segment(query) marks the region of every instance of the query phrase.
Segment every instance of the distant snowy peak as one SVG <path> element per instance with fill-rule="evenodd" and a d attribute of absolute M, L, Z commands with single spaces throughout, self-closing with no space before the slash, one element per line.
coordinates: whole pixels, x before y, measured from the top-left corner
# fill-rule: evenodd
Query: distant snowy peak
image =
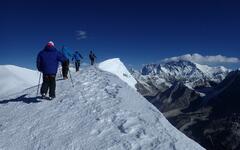
<path fill-rule="evenodd" d="M 102 70 L 112 73 L 119 77 L 119 78 L 125 82 L 130 86 L 136 90 L 135 84 L 136 86 L 137 82 L 132 76 L 128 70 L 125 66 L 120 60 L 119 58 L 112 58 L 114 59 L 110 59 L 103 62 L 99 64 L 99 68 Z"/>
<path fill-rule="evenodd" d="M 185 76 L 188 76 L 195 75 L 193 74 L 199 72 L 198 75 L 198 76 L 202 74 L 199 71 L 194 63 L 187 61 L 174 61 L 163 64 L 153 64 L 145 65 L 141 71 L 142 75 L 160 75 L 160 76 L 165 78 L 166 77 L 173 76 L 177 78 L 185 78 Z"/>
<path fill-rule="evenodd" d="M 153 64 L 145 65 L 141 71 L 142 75 L 156 75 L 160 76 L 164 78 L 168 77 L 178 79 L 188 79 L 186 80 L 193 79 L 206 79 L 212 80 L 216 82 L 219 82 L 224 79 L 228 72 L 229 73 L 231 71 L 227 69 L 221 66 L 222 67 L 210 67 L 206 65 L 202 65 L 188 61 L 182 60 L 178 60 L 180 61 L 174 61 L 168 62 L 164 64 Z"/>
<path fill-rule="evenodd" d="M 206 65 L 195 64 L 197 65 L 195 66 L 203 72 L 209 73 L 216 72 L 226 72 L 230 70 L 222 66 L 216 67 L 210 67 Z"/>
<path fill-rule="evenodd" d="M 38 80 L 39 74 L 35 71 L 28 69 L 12 65 L 0 65 L 0 86 L 1 84 L 0 91 L 0 97 L 3 96 L 4 96 L 18 92 L 19 92 L 25 89 L 33 86 L 38 84 Z"/>
<path fill-rule="evenodd" d="M 142 75 L 157 74 L 161 68 L 161 65 L 159 64 L 148 64 L 144 66 L 141 71 Z"/>
<path fill-rule="evenodd" d="M 182 71 L 178 69 L 181 69 L 187 70 L 190 69 L 198 69 L 204 73 L 222 72 L 229 72 L 230 70 L 222 66 L 216 67 L 212 67 L 205 65 L 201 65 L 190 61 L 180 60 L 178 61 L 173 61 L 162 64 L 148 64 L 144 66 L 141 72 L 144 75 L 155 74 L 159 74 L 157 73 L 163 72 L 170 73 L 172 71 Z"/>
<path fill-rule="evenodd" d="M 210 67 L 206 65 L 204 65 L 196 64 L 196 66 L 200 71 L 204 73 L 204 75 L 210 79 L 211 79 L 216 82 L 221 82 L 227 75 L 231 70 L 226 68 L 222 66 L 216 67 Z"/>

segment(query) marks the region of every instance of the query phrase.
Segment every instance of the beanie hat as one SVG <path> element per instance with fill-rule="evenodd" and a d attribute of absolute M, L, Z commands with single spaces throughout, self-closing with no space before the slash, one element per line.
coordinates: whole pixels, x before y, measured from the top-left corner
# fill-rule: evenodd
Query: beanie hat
<path fill-rule="evenodd" d="M 47 46 L 52 47 L 54 47 L 54 43 L 51 41 L 50 40 L 47 44 Z"/>

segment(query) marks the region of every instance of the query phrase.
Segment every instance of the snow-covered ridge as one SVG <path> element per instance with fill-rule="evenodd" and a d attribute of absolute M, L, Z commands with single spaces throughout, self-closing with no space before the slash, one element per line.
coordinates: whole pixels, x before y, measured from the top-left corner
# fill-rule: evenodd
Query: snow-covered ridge
<path fill-rule="evenodd" d="M 140 149 L 149 150 L 147 149 L 160 150 L 197 150 L 203 148 L 192 140 L 188 138 L 171 125 L 159 111 L 137 92 L 121 80 L 116 76 L 108 72 L 102 71 L 95 67 L 88 67 L 77 73 L 72 73 L 72 77 L 75 85 L 73 88 L 69 80 L 63 80 L 57 81 L 57 89 L 56 93 L 57 97 L 52 101 L 42 100 L 35 96 L 37 87 L 31 88 L 26 90 L 20 94 L 14 95 L 5 99 L 0 99 L 0 149 L 20 149 L 29 150 L 56 149 L 60 150 L 71 149 L 102 150 L 123 150 L 130 149 L 135 150 Z"/>
<path fill-rule="evenodd" d="M 110 59 L 100 63 L 99 66 L 100 69 L 114 74 L 116 75 L 130 86 L 136 90 L 136 87 L 135 86 L 137 82 L 132 76 L 129 72 L 125 66 L 120 60 L 119 58 L 112 58 L 114 59 Z"/>
<path fill-rule="evenodd" d="M 206 65 L 202 65 L 188 61 L 187 61 L 179 60 L 181 61 L 176 61 L 168 62 L 164 64 L 149 64 L 144 66 L 141 72 L 142 76 L 153 76 L 153 77 L 166 80 L 168 82 L 172 83 L 178 80 L 184 81 L 193 87 L 206 83 L 207 81 L 211 81 L 216 82 L 218 83 L 222 81 L 230 71 L 230 70 L 223 67 L 211 67 Z"/>
<path fill-rule="evenodd" d="M 0 86 L 1 84 L 0 91 L 0 97 L 3 96 L 7 96 L 5 95 L 12 94 L 18 92 L 19 92 L 25 89 L 33 86 L 38 84 L 39 74 L 37 71 L 35 71 L 28 69 L 12 65 L 0 65 Z"/>
<path fill-rule="evenodd" d="M 201 71 L 205 74 L 204 75 L 213 81 L 220 82 L 218 81 L 222 81 L 231 70 L 226 68 L 222 66 L 216 67 L 211 67 L 206 65 L 202 65 L 195 63 L 196 67 Z"/>
<path fill-rule="evenodd" d="M 216 77 L 214 75 L 223 73 L 228 72 L 230 72 L 230 70 L 222 66 L 218 67 L 211 67 L 206 65 L 202 65 L 188 61 L 185 61 L 182 60 L 178 61 L 174 61 L 163 64 L 149 64 L 144 66 L 141 73 L 144 75 L 157 74 L 163 73 L 164 74 L 173 75 L 177 75 L 182 77 L 185 76 L 198 75 L 199 77 L 203 76 L 211 78 L 212 78 Z"/>

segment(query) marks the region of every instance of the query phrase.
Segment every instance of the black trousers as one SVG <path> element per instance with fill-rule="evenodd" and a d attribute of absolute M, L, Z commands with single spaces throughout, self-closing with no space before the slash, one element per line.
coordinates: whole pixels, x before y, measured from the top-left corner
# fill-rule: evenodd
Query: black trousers
<path fill-rule="evenodd" d="M 94 59 L 90 59 L 91 61 L 91 65 L 94 65 Z"/>
<path fill-rule="evenodd" d="M 76 72 L 78 72 L 80 67 L 80 60 L 76 60 L 75 63 Z"/>
<path fill-rule="evenodd" d="M 49 96 L 54 98 L 55 97 L 55 93 L 56 85 L 55 75 L 43 75 L 43 81 L 41 89 L 41 94 L 47 94 L 47 93 L 49 89 Z"/>
<path fill-rule="evenodd" d="M 67 77 L 66 78 L 68 77 L 69 65 L 69 60 L 68 60 L 63 63 L 62 64 L 62 71 L 63 77 Z"/>

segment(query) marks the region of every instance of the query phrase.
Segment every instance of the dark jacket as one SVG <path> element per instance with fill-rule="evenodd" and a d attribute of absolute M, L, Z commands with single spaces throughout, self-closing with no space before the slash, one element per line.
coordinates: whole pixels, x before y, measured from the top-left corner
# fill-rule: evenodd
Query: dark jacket
<path fill-rule="evenodd" d="M 89 59 L 94 60 L 96 57 L 94 53 L 92 52 L 90 52 L 89 57 Z"/>
<path fill-rule="evenodd" d="M 68 60 L 59 52 L 57 50 L 55 47 L 51 47 L 47 46 L 40 52 L 39 53 L 37 57 L 37 69 L 45 75 L 56 75 L 58 68 L 58 62 L 62 62 L 63 63 Z"/>
<path fill-rule="evenodd" d="M 84 58 L 82 56 L 78 51 L 76 51 L 73 56 L 72 60 L 78 61 Z"/>

